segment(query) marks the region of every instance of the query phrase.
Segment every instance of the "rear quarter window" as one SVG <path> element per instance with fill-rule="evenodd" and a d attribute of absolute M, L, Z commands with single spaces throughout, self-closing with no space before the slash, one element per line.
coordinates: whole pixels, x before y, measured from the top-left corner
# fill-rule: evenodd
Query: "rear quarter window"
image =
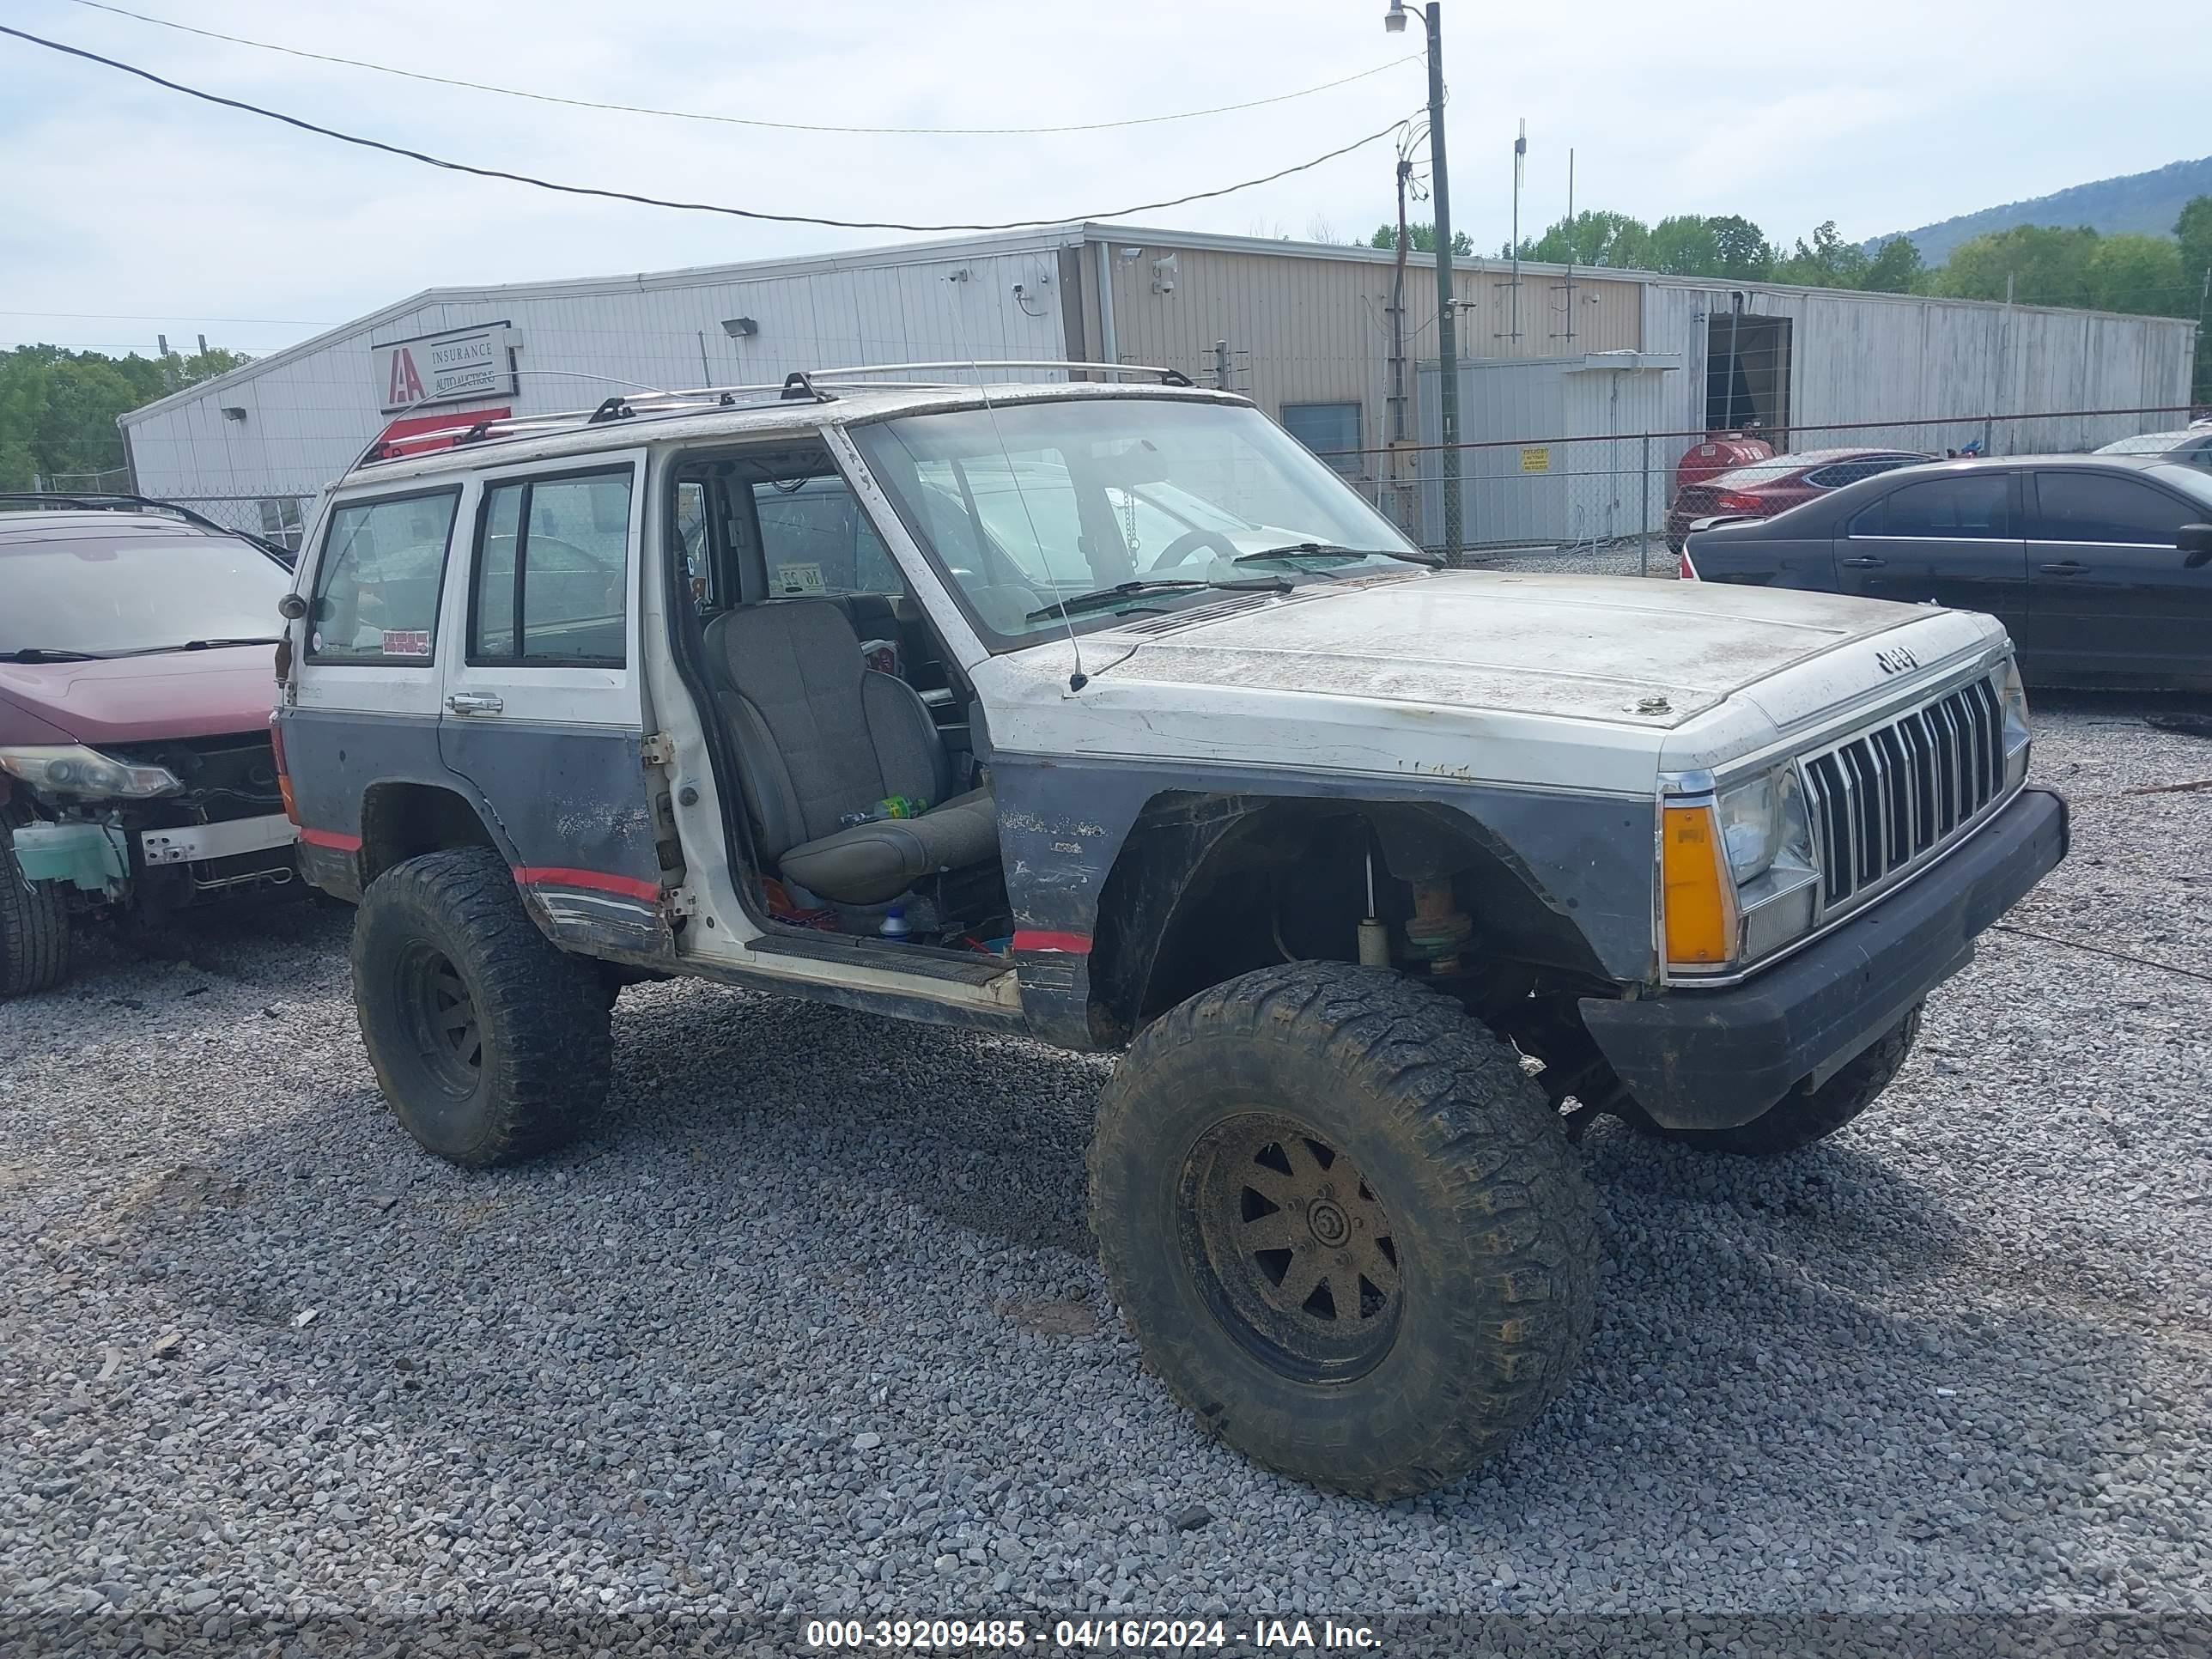
<path fill-rule="evenodd" d="M 428 663 L 433 658 L 443 575 L 459 493 L 457 488 L 343 503 L 332 509 L 317 563 L 308 641 L 310 661 Z"/>

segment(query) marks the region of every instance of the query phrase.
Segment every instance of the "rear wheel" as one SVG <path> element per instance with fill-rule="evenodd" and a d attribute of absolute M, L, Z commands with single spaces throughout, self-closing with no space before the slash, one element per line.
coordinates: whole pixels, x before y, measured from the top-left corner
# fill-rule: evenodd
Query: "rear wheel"
<path fill-rule="evenodd" d="M 13 834 L 15 828 L 33 821 L 33 814 L 20 805 L 0 805 L 0 999 L 48 989 L 67 976 L 71 951 L 71 927 L 66 897 L 55 882 L 27 882 L 14 852 Z"/>
<path fill-rule="evenodd" d="M 1440 995 L 1392 974 L 1341 963 L 1304 962 L 1259 970 L 1201 993 L 1141 1031 L 1104 1091 L 1090 1160 L 1093 1224 L 1109 1282 L 1152 1366 L 1206 1429 L 1259 1462 L 1314 1483 L 1386 1499 L 1454 1481 L 1500 1449 L 1565 1384 L 1591 1328 L 1597 1255 L 1595 1204 L 1553 1112 L 1507 1048 Z"/>
<path fill-rule="evenodd" d="M 604 1101 L 612 1060 L 608 1004 L 596 963 L 558 951 L 532 923 L 504 862 L 489 848 L 472 848 L 428 854 L 395 866 L 372 883 L 359 906 L 352 945 L 355 996 L 362 1036 L 384 1094 L 405 1127 L 424 1147 L 459 1164 L 478 1166 L 517 1161 L 569 1142 Z"/>

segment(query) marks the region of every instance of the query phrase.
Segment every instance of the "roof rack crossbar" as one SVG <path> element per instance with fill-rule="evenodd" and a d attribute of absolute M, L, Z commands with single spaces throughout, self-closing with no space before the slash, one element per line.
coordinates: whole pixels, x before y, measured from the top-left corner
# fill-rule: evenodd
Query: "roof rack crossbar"
<path fill-rule="evenodd" d="M 1189 386 L 1191 381 L 1178 370 L 1164 367 L 1123 363 L 1112 364 L 1073 360 L 965 359 L 955 361 L 882 364 L 817 368 L 806 372 L 811 380 L 903 374 L 920 371 L 975 371 L 987 368 L 1073 371 L 1154 377 L 1164 384 Z"/>

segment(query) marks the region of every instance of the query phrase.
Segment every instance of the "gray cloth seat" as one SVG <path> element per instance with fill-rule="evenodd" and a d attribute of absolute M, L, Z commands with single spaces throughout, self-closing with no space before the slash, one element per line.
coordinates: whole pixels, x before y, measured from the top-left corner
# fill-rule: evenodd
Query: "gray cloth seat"
<path fill-rule="evenodd" d="M 918 694 L 901 678 L 866 669 L 853 627 L 840 608 L 824 600 L 795 599 L 738 607 L 712 621 L 705 640 L 719 701 L 738 748 L 744 794 L 759 854 L 788 879 L 832 902 L 865 906 L 892 899 L 932 872 L 989 862 L 999 856 L 994 804 L 987 789 L 947 799 L 952 772 L 941 738 Z M 920 798 L 934 805 L 919 817 L 841 827 L 840 817 L 894 796 Z"/>

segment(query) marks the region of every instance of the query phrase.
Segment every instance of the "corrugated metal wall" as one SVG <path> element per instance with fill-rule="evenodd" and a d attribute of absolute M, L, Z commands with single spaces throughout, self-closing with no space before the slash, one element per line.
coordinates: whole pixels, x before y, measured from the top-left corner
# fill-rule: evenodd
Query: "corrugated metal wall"
<path fill-rule="evenodd" d="M 1923 299 L 1785 289 L 1748 289 L 1746 313 L 1792 318 L 1790 430 L 1797 444 L 1865 443 L 1934 449 L 1958 447 L 1983 435 L 1981 416 L 2185 405 L 2195 327 L 2190 322 Z M 1668 426 L 1686 431 L 1704 426 L 1708 318 L 1730 309 L 1729 290 L 1654 283 L 1644 292 L 1646 349 L 1682 353 L 1687 368 Z M 1995 422 L 1996 453 L 2083 449 L 2145 428 L 2140 420 L 2070 418 Z M 1821 430 L 1833 422 L 1913 422 L 1914 426 L 1857 434 Z"/>
<path fill-rule="evenodd" d="M 1226 341 L 1231 351 L 1231 386 L 1277 416 L 1286 403 L 1358 402 L 1363 447 L 1380 448 L 1389 441 L 1389 363 L 1393 263 L 1388 258 L 1266 245 L 1230 250 L 1164 241 L 1108 240 L 1116 349 L 1122 360 L 1177 368 L 1203 386 L 1215 383 L 1215 342 Z M 1486 268 L 1455 270 L 1460 351 L 1463 357 L 1535 359 L 1557 356 L 1568 347 L 1565 317 L 1575 316 L 1574 352 L 1633 348 L 1641 343 L 1639 284 L 1577 277 L 1571 307 L 1561 277 L 1523 276 L 1520 334 L 1512 337 L 1510 276 Z M 1413 258 L 1407 264 L 1405 323 L 1410 398 L 1413 365 L 1436 351 L 1436 279 L 1434 261 Z M 1462 421 L 1463 436 L 1512 435 L 1526 426 L 1485 429 Z M 1367 457 L 1355 476 L 1370 483 L 1381 476 L 1382 456 Z M 1158 260 L 1174 257 L 1173 291 L 1161 292 Z M 1407 416 L 1412 434 L 1434 433 L 1416 410 L 1410 403 Z"/>
<path fill-rule="evenodd" d="M 1468 548 L 1595 544 L 1623 538 L 1662 525 L 1669 495 L 1657 443 L 1647 447 L 1641 435 L 1665 424 L 1677 402 L 1681 368 L 1643 367 L 1632 371 L 1591 367 L 1587 356 L 1462 364 L 1459 372 L 1462 424 L 1473 447 L 1462 450 L 1462 544 Z M 1429 545 L 1442 544 L 1442 473 L 1433 452 L 1420 455 L 1420 521 Z M 1420 397 L 1424 422 L 1433 431 L 1439 418 L 1437 365 L 1422 364 Z M 1511 442 L 1485 441 L 1500 433 L 1512 434 Z"/>
<path fill-rule="evenodd" d="M 1014 252 L 941 257 L 897 265 L 810 270 L 747 281 L 685 280 L 681 273 L 634 281 L 487 292 L 483 296 L 427 304 L 129 422 L 130 445 L 140 490 L 162 495 L 314 494 L 342 473 L 384 422 L 371 362 L 371 344 L 506 319 L 520 337 L 518 393 L 507 402 L 520 414 L 586 407 L 623 389 L 775 382 L 792 370 L 837 365 L 978 357 L 1059 359 L 1066 356 L 1056 250 L 1042 244 Z M 721 321 L 745 315 L 759 323 L 756 337 L 732 341 Z M 244 408 L 244 421 L 223 419 L 222 405 Z"/>
<path fill-rule="evenodd" d="M 588 406 L 627 383 L 669 387 L 775 381 L 794 368 L 902 360 L 1090 357 L 1103 350 L 1099 254 L 1110 275 L 1114 344 L 1121 362 L 1164 364 L 1212 385 L 1217 339 L 1231 349 L 1230 384 L 1274 415 L 1297 403 L 1356 403 L 1363 448 L 1388 444 L 1390 258 L 1373 251 L 1092 225 L 759 265 L 482 290 L 397 309 L 126 421 L 139 488 L 176 495 L 313 494 L 337 475 L 381 426 L 371 344 L 506 319 L 520 337 L 518 413 Z M 1830 443 L 1820 423 L 2178 404 L 2186 398 L 2193 325 L 2184 322 L 1784 289 L 1750 289 L 1748 311 L 1792 318 L 1792 436 Z M 1729 305 L 1729 291 L 1665 279 L 1565 274 L 1483 264 L 1456 274 L 1462 362 L 1532 362 L 1626 349 L 1680 356 L 1680 372 L 1639 374 L 1621 392 L 1657 431 L 1704 428 L 1707 317 Z M 1544 375 L 1472 382 L 1462 434 L 1468 441 L 1603 436 L 1621 410 L 1551 403 Z M 2074 418 L 1997 427 L 1999 450 L 2087 447 L 2142 423 Z M 1405 333 L 1409 366 L 1434 357 L 1434 264 L 1414 258 L 1407 267 Z M 1978 420 L 1851 439 L 1942 448 L 1981 435 Z M 1377 453 L 1346 468 L 1395 514 L 1411 514 Z M 1434 437 L 1410 371 L 1409 433 Z M 721 321 L 753 317 L 758 335 L 732 342 Z M 1579 519 L 1555 525 L 1560 540 L 1582 534 Z M 1687 437 L 1656 463 L 1670 471 Z"/>

